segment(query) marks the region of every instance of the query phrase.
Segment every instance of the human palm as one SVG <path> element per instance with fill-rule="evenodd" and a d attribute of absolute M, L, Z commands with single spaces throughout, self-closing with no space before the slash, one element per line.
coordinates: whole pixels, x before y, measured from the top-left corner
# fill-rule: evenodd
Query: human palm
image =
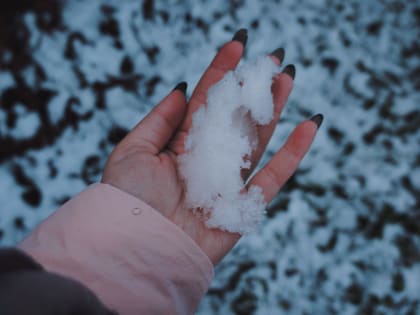
<path fill-rule="evenodd" d="M 178 156 L 184 153 L 184 142 L 192 123 L 192 115 L 198 107 L 206 103 L 207 90 L 224 76 L 226 72 L 235 68 L 239 62 L 244 48 L 240 41 L 232 40 L 222 47 L 197 85 L 188 104 L 185 97 L 185 84 L 180 84 L 167 96 L 119 143 L 110 156 L 104 171 L 102 182 L 112 185 L 144 201 L 188 234 L 207 255 L 214 264 L 219 262 L 240 238 L 239 234 L 206 227 L 204 220 L 185 205 L 185 185 L 178 171 Z M 248 181 L 248 186 L 256 185 L 261 186 L 266 202 L 270 202 L 281 187 L 292 174 L 310 146 L 321 118 L 305 121 L 298 125 L 282 148 L 278 151 L 267 165 L 250 179 L 248 177 L 260 158 L 273 132 L 282 109 L 292 88 L 293 76 L 289 71 L 294 68 L 290 67 L 276 76 L 273 81 L 272 90 L 275 107 L 273 120 L 267 125 L 257 127 L 259 142 L 251 157 L 252 167 L 242 172 L 243 179 Z M 274 62 L 280 64 L 279 56 L 272 56 Z"/>
<path fill-rule="evenodd" d="M 217 229 L 211 229 L 207 228 L 203 220 L 186 207 L 184 196 L 184 185 L 177 171 L 177 155 L 169 150 L 166 150 L 156 155 L 143 151 L 144 148 L 131 145 L 130 149 L 121 146 L 116 148 L 112 154 L 104 173 L 103 182 L 110 184 L 142 200 L 158 211 L 164 216 L 186 232 L 209 257 L 214 264 L 220 260 L 230 249 L 239 237 L 239 235 L 227 232 Z M 128 170 L 127 165 L 133 166 Z"/>

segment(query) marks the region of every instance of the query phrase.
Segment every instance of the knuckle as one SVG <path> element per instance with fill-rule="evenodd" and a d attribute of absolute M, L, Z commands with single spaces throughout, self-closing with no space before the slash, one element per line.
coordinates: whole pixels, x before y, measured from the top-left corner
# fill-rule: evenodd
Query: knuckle
<path fill-rule="evenodd" d="M 279 174 L 278 170 L 271 165 L 269 163 L 264 169 L 265 176 L 271 184 L 275 185 L 276 187 L 281 185 L 281 174 Z"/>
<path fill-rule="evenodd" d="M 287 146 L 283 147 L 285 154 L 287 157 L 288 163 L 289 163 L 294 167 L 298 164 L 301 159 L 300 153 L 295 150 L 293 150 Z"/>

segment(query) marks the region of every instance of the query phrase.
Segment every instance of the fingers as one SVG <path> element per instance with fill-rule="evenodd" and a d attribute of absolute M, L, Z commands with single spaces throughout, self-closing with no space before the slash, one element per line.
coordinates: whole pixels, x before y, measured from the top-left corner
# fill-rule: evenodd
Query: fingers
<path fill-rule="evenodd" d="M 292 89 L 294 76 L 292 76 L 287 72 L 289 68 L 295 68 L 291 65 L 289 65 L 273 79 L 272 90 L 274 107 L 273 118 L 269 124 L 257 126 L 258 142 L 257 148 L 253 151 L 250 159 L 251 163 L 251 167 L 248 169 L 243 169 L 241 174 L 242 178 L 246 180 L 258 163 L 275 129 L 281 113 L 284 108 Z M 282 53 L 275 55 L 281 49 L 277 49 L 270 55 L 277 64 L 282 63 L 282 58 L 284 58 L 284 50 Z"/>
<path fill-rule="evenodd" d="M 265 200 L 267 203 L 271 201 L 280 189 L 295 171 L 298 165 L 305 155 L 313 141 L 317 130 L 322 122 L 322 115 L 317 115 L 312 118 L 299 124 L 289 137 L 285 144 L 273 157 L 248 183 L 248 187 L 256 185 L 262 188 Z"/>
<path fill-rule="evenodd" d="M 235 69 L 240 60 L 243 53 L 245 42 L 246 44 L 246 30 L 242 29 L 235 34 L 233 40 L 225 44 L 219 51 L 199 81 L 191 97 L 186 115 L 180 129 L 182 131 L 187 132 L 191 126 L 192 122 L 192 115 L 201 105 L 206 104 L 207 92 L 210 87 L 217 82 L 229 71 Z"/>
<path fill-rule="evenodd" d="M 131 132 L 127 135 L 126 139 L 133 142 L 144 150 L 154 155 L 155 155 L 164 149 L 172 137 L 175 131 L 179 126 L 185 115 L 186 109 L 186 102 L 185 93 L 187 85 L 184 81 L 175 87 L 173 91 L 160 102 L 142 121 L 135 126 Z"/>
<path fill-rule="evenodd" d="M 293 78 L 289 75 L 284 72 L 282 72 L 275 77 L 272 87 L 273 100 L 274 104 L 274 109 L 273 118 L 271 122 L 267 125 L 259 126 L 258 130 L 259 136 L 259 147 L 260 151 L 264 152 L 266 146 L 272 135 L 281 113 L 284 108 L 293 86 Z"/>

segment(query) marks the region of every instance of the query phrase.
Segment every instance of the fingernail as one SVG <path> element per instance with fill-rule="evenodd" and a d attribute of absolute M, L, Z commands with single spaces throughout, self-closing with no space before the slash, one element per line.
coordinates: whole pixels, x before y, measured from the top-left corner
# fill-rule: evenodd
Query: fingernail
<path fill-rule="evenodd" d="M 177 90 L 181 91 L 185 96 L 187 88 L 187 84 L 184 80 L 183 82 L 178 83 L 173 90 L 173 91 Z"/>
<path fill-rule="evenodd" d="M 323 115 L 321 114 L 317 114 L 310 118 L 311 122 L 312 121 L 317 125 L 317 129 L 319 129 L 323 121 Z"/>
<path fill-rule="evenodd" d="M 275 56 L 280 62 L 281 64 L 285 56 L 285 50 L 282 48 L 278 48 L 276 49 L 270 53 L 270 55 Z"/>
<path fill-rule="evenodd" d="M 243 28 L 239 30 L 233 35 L 232 41 L 237 41 L 241 43 L 245 48 L 247 41 L 248 36 L 247 33 L 247 29 Z"/>
<path fill-rule="evenodd" d="M 295 78 L 295 72 L 296 74 L 295 66 L 293 65 L 287 65 L 282 72 L 288 75 L 293 79 Z"/>

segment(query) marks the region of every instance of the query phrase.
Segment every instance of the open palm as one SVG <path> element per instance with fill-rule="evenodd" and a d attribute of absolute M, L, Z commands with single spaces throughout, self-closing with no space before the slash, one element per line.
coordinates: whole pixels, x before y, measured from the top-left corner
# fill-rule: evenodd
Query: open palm
<path fill-rule="evenodd" d="M 147 203 L 187 233 L 206 254 L 215 265 L 219 262 L 240 238 L 239 234 L 208 228 L 203 220 L 185 207 L 185 186 L 178 172 L 177 157 L 184 153 L 184 142 L 192 123 L 192 115 L 199 107 L 206 103 L 207 90 L 224 76 L 226 72 L 234 69 L 240 61 L 244 47 L 244 40 L 232 40 L 222 47 L 198 83 L 188 104 L 185 97 L 186 84 L 180 84 L 167 96 L 119 143 L 110 156 L 103 174 L 102 182 L 112 185 L 142 200 Z M 248 181 L 248 185 L 259 185 L 262 189 L 266 202 L 270 202 L 281 187 L 293 173 L 310 146 L 322 118 L 319 114 L 315 119 L 305 121 L 298 125 L 282 148 L 274 156 L 268 164 Z M 258 163 L 273 132 L 293 84 L 293 67 L 289 66 L 287 70 L 277 75 L 273 81 L 272 90 L 275 107 L 275 115 L 270 124 L 258 127 L 259 143 L 251 158 L 252 165 L 251 169 L 242 171 L 243 178 L 247 180 L 253 168 Z M 277 54 L 277 58 L 273 55 L 273 60 L 280 65 L 282 57 Z"/>

